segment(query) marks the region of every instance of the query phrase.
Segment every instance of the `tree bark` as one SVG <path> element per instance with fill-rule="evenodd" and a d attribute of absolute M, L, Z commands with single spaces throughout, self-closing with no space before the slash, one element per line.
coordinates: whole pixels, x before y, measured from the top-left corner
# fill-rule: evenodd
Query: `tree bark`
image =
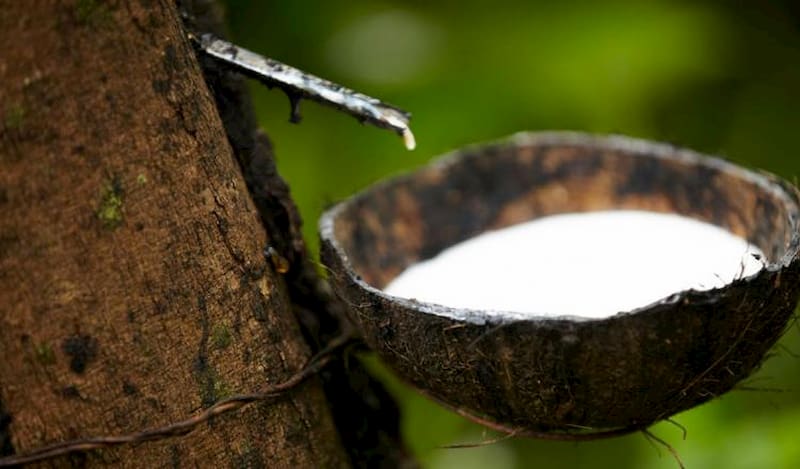
<path fill-rule="evenodd" d="M 242 76 L 232 72 L 206 56 L 199 54 L 198 58 L 206 81 L 214 98 L 229 140 L 263 224 L 270 235 L 270 244 L 289 262 L 290 268 L 284 277 L 296 317 L 312 351 L 317 352 L 349 327 L 344 303 L 334 296 L 327 282 L 320 278 L 316 267 L 309 257 L 301 233 L 301 218 L 286 183 L 277 172 L 271 146 L 267 138 L 258 128 L 250 98 Z M 404 446 L 399 429 L 399 411 L 394 401 L 381 383 L 371 376 L 360 362 L 342 351 L 320 374 L 336 428 L 353 465 L 357 467 L 417 467 Z M 197 34 L 209 32 L 222 37 L 226 35 L 221 13 L 213 0 L 178 0 L 187 30 Z"/>
<path fill-rule="evenodd" d="M 272 235 L 266 232 L 235 159 L 214 102 L 184 34 L 174 5 L 166 0 L 119 1 L 79 0 L 72 2 L 2 2 L 0 18 L 0 102 L 3 114 L 0 154 L 0 454 L 24 452 L 47 443 L 85 436 L 126 433 L 178 420 L 230 394 L 253 391 L 265 384 L 280 382 L 301 368 L 310 353 L 293 313 L 287 282 L 260 253 Z M 130 466 L 335 467 L 349 465 L 319 380 L 310 380 L 279 401 L 256 405 L 219 417 L 187 437 L 83 454 L 69 459 L 73 464 L 108 463 Z"/>

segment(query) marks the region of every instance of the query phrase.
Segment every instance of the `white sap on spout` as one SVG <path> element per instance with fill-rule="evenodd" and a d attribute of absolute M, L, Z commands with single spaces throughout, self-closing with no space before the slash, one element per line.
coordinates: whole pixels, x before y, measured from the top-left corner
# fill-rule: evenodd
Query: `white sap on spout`
<path fill-rule="evenodd" d="M 707 290 L 721 287 L 738 278 L 751 275 L 763 268 L 763 253 L 745 240 L 717 226 L 678 215 L 639 211 L 605 211 L 550 216 L 480 235 L 448 248 L 432 259 L 415 264 L 403 272 L 383 290 L 390 295 L 458 308 L 492 311 L 510 311 L 538 316 L 577 316 L 599 318 L 644 306 L 684 290 Z"/>

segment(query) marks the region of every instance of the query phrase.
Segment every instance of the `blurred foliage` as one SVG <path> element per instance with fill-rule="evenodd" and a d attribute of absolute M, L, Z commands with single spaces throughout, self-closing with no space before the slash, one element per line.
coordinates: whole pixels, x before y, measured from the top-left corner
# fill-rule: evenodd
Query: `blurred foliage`
<path fill-rule="evenodd" d="M 306 221 L 305 234 L 316 252 L 316 220 L 324 208 L 377 180 L 424 163 L 447 150 L 523 130 L 570 129 L 630 135 L 675 143 L 775 172 L 795 181 L 800 169 L 800 159 L 794 155 L 794 134 L 800 127 L 800 5 L 790 0 L 739 2 L 637 0 L 558 2 L 532 1 L 416 1 L 381 0 L 257 2 L 227 0 L 227 12 L 232 36 L 238 44 L 413 111 L 418 150 L 406 153 L 399 138 L 312 103 L 303 103 L 304 122 L 300 126 L 288 124 L 289 105 L 283 93 L 252 86 L 260 121 L 273 140 L 281 172 L 289 182 Z M 737 391 L 674 418 L 689 431 L 684 441 L 679 427 L 664 422 L 652 431 L 673 445 L 689 468 L 761 468 L 800 467 L 800 446 L 794 442 L 800 426 L 800 362 L 791 350 L 800 351 L 800 332 L 793 327 L 761 371 L 748 382 L 760 391 Z M 670 454 L 639 435 L 581 444 L 513 439 L 468 449 L 441 449 L 442 445 L 492 439 L 496 437 L 409 390 L 371 357 L 365 358 L 399 398 L 404 411 L 403 430 L 412 449 L 428 468 L 603 467 L 677 467 Z"/>

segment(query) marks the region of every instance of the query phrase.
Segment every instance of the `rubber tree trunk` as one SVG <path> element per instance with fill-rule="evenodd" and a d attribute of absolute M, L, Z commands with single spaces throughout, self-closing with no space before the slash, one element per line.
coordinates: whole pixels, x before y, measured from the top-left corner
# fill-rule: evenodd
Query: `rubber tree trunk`
<path fill-rule="evenodd" d="M 263 258 L 262 249 L 270 240 L 235 159 L 214 102 L 183 30 L 174 4 L 165 0 L 29 2 L 0 1 L 0 109 L 3 113 L 0 142 L 0 453 L 8 454 L 75 437 L 125 433 L 178 420 L 232 393 L 249 392 L 284 379 L 299 369 L 311 353 L 293 313 L 286 280 Z M 222 416 L 186 437 L 73 456 L 72 463 L 108 463 L 139 467 L 200 466 L 340 467 L 349 464 L 319 380 L 310 380 L 283 399 Z"/>

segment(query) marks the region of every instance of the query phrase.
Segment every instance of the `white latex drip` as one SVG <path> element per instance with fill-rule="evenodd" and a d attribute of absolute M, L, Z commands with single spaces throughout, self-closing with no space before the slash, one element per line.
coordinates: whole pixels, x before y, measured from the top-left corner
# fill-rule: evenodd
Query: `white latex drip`
<path fill-rule="evenodd" d="M 707 290 L 724 286 L 737 278 L 751 275 L 763 268 L 763 253 L 740 237 L 713 225 L 677 215 L 638 211 L 607 211 L 551 216 L 480 235 L 448 248 L 432 259 L 413 265 L 402 273 L 384 289 L 390 295 L 454 307 L 493 311 L 510 311 L 540 316 L 576 316 L 600 318 L 644 306 L 684 290 Z"/>

